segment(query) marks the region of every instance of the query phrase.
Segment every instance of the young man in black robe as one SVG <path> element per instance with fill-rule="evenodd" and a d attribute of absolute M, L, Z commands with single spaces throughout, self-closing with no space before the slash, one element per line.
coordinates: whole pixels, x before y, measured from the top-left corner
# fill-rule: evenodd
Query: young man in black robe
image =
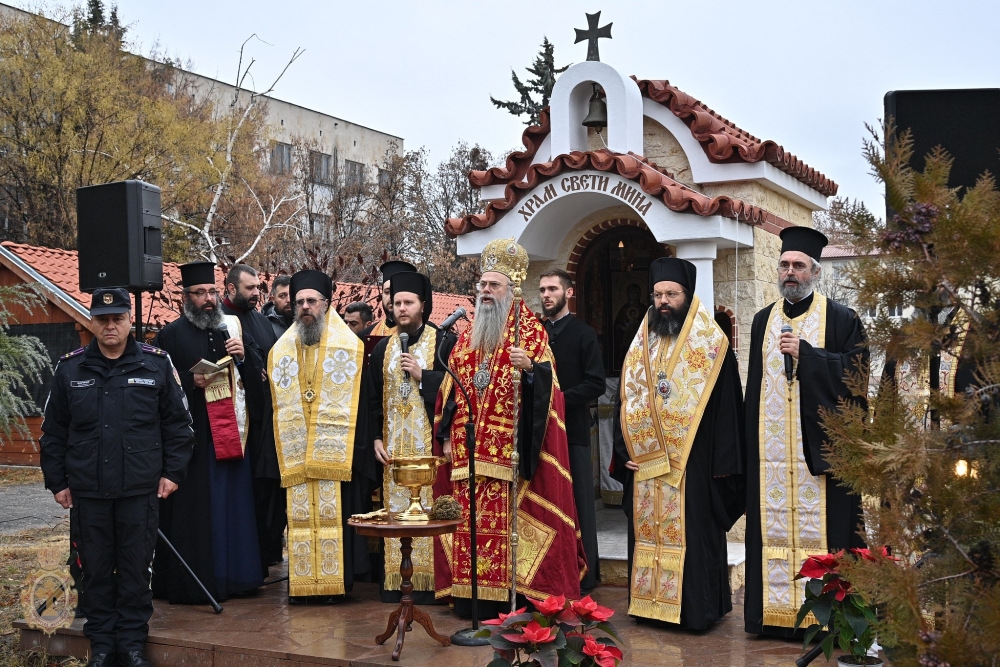
<path fill-rule="evenodd" d="M 259 377 L 259 359 L 251 358 L 256 352 L 246 349 L 234 330 L 220 330 L 223 319 L 215 279 L 215 265 L 211 261 L 181 265 L 184 315 L 161 329 L 153 343 L 168 352 L 180 377 L 193 421 L 195 444 L 185 485 L 160 504 L 160 528 L 203 583 L 218 601 L 234 595 L 247 594 L 257 589 L 264 579 L 259 553 L 254 508 L 250 461 L 246 455 L 217 457 L 217 449 L 233 436 L 211 420 L 205 388 L 212 384 L 210 376 L 192 373 L 189 369 L 203 359 L 214 362 L 231 355 L 238 365 L 238 373 L 245 386 Z M 172 603 L 206 604 L 203 592 L 167 548 L 158 548 L 155 554 L 152 583 L 154 597 L 167 599 Z M 235 447 L 240 445 L 238 432 Z"/>
<path fill-rule="evenodd" d="M 384 317 L 364 328 L 359 335 L 365 343 L 365 364 L 369 363 L 372 352 L 379 341 L 395 332 L 396 322 L 393 315 L 393 309 L 390 285 L 390 280 L 393 275 L 400 272 L 416 272 L 416 267 L 407 262 L 399 260 L 394 260 L 383 263 L 379 268 L 382 280 L 381 287 L 381 300 Z"/>
<path fill-rule="evenodd" d="M 804 580 L 793 581 L 805 557 L 865 545 L 858 533 L 862 520 L 860 499 L 832 477 L 822 449 L 827 441 L 819 409 L 836 409 L 840 398 L 866 405 L 865 396 L 853 396 L 847 385 L 849 375 L 867 368 L 868 352 L 863 328 L 856 312 L 813 291 L 821 275 L 820 258 L 827 237 L 811 228 L 791 227 L 781 232 L 782 249 L 777 268 L 778 287 L 783 298 L 755 314 L 752 327 L 746 395 L 747 453 L 747 497 L 745 631 L 752 633 L 792 637 L 796 615 L 804 597 Z M 788 361 L 792 364 L 791 380 L 785 375 Z"/>
<path fill-rule="evenodd" d="M 401 512 L 408 506 L 409 494 L 407 488 L 396 486 L 385 467 L 391 458 L 401 456 L 433 456 L 433 426 L 436 397 L 447 370 L 438 359 L 447 359 L 455 343 L 455 336 L 440 331 L 426 320 L 432 310 L 432 287 L 427 276 L 414 272 L 400 272 L 391 276 L 390 285 L 397 331 L 380 341 L 374 349 L 368 370 L 369 382 L 368 416 L 369 426 L 382 483 L 384 506 L 391 512 Z M 416 604 L 434 604 L 434 558 L 433 538 L 415 538 L 413 542 L 413 594 Z M 399 556 L 399 540 L 387 539 L 384 545 L 385 576 L 381 582 L 382 601 L 398 603 L 400 598 Z M 426 506 L 432 504 L 431 490 L 428 486 L 424 491 Z M 403 334 L 407 335 L 405 353 L 402 338 Z"/>
<path fill-rule="evenodd" d="M 601 349 L 595 330 L 569 313 L 568 299 L 574 295 L 569 273 L 556 269 L 540 274 L 539 290 L 549 343 L 555 357 L 557 377 L 565 399 L 565 419 L 573 486 L 579 526 L 588 563 L 588 570 L 581 582 L 581 592 L 588 592 L 600 583 L 599 560 L 597 537 L 595 494 L 590 426 L 590 403 L 597 400 L 606 390 Z"/>
<path fill-rule="evenodd" d="M 236 264 L 229 272 L 226 279 L 225 295 L 221 308 L 223 313 L 237 317 L 241 324 L 245 345 L 254 351 L 247 359 L 249 380 L 245 386 L 248 426 L 246 454 L 249 458 L 253 479 L 255 509 L 262 564 L 266 568 L 283 560 L 283 537 L 286 524 L 285 511 L 285 493 L 280 484 L 280 476 L 274 439 L 270 389 L 266 377 L 266 359 L 276 340 L 272 323 L 256 309 L 260 300 L 259 281 L 256 270 L 244 264 Z"/>
<path fill-rule="evenodd" d="M 690 630 L 705 630 L 732 609 L 728 572 L 726 533 L 743 513 L 742 404 L 737 363 L 728 341 L 710 313 L 694 294 L 697 268 L 687 260 L 662 257 L 650 265 L 651 307 L 626 353 L 622 372 L 619 417 L 615 425 L 615 474 L 624 486 L 623 508 L 628 518 L 630 616 L 675 624 Z"/>

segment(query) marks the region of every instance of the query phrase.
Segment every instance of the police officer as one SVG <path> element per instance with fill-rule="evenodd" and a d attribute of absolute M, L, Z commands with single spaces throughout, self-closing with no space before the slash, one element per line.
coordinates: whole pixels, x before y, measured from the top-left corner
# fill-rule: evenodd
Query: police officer
<path fill-rule="evenodd" d="M 157 538 L 159 499 L 169 497 L 184 477 L 194 444 L 190 418 L 180 381 L 168 355 L 157 347 L 138 343 L 130 334 L 132 323 L 130 294 L 124 289 L 98 289 L 93 295 L 91 313 L 92 344 L 63 356 L 56 367 L 42 425 L 41 462 L 45 483 L 63 509 L 75 508 L 79 532 L 79 554 L 85 574 L 82 593 L 87 599 L 87 621 L 83 630 L 91 645 L 90 667 L 106 667 L 110 665 L 151 666 L 142 654 L 153 609 L 150 585 L 150 570 Z"/>

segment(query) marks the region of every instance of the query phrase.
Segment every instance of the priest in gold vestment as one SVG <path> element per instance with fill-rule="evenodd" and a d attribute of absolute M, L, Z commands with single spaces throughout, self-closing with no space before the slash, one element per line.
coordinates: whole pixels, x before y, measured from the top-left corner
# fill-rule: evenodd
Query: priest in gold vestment
<path fill-rule="evenodd" d="M 709 627 L 732 609 L 729 581 L 726 533 L 744 512 L 742 393 L 736 360 L 724 333 L 695 294 L 696 266 L 682 259 L 661 258 L 653 262 L 648 273 L 653 306 L 648 310 L 627 351 L 620 381 L 619 419 L 615 426 L 615 475 L 624 485 L 623 508 L 628 518 L 629 614 L 701 631 Z"/>
<path fill-rule="evenodd" d="M 833 477 L 824 450 L 827 441 L 821 410 L 835 410 L 842 399 L 866 407 L 866 396 L 854 396 L 848 382 L 849 374 L 866 370 L 869 354 L 861 321 L 853 310 L 814 291 L 821 275 L 820 260 L 828 239 L 820 232 L 805 227 L 790 227 L 781 231 L 782 249 L 776 269 L 781 300 L 757 312 L 752 323 L 746 391 L 747 455 L 747 492 L 745 630 L 751 633 L 789 637 L 804 632 L 793 627 L 805 593 L 805 580 L 793 580 L 807 556 L 864 546 L 859 530 L 862 526 L 861 498 Z M 784 354 L 793 360 L 792 382 L 785 375 Z M 785 323 L 792 331 L 782 332 Z"/>
<path fill-rule="evenodd" d="M 405 271 L 394 274 L 390 280 L 396 331 L 376 344 L 367 373 L 369 385 L 368 411 L 375 456 L 382 469 L 382 497 L 389 512 L 400 512 L 408 508 L 410 496 L 408 488 L 394 484 L 388 462 L 396 456 L 433 456 L 433 424 L 436 399 L 446 369 L 438 360 L 438 348 L 442 359 L 447 359 L 455 341 L 454 335 L 440 331 L 427 320 L 433 308 L 431 281 L 423 274 Z M 419 537 L 412 540 L 413 594 L 415 604 L 434 604 L 434 538 Z M 385 538 L 384 549 L 385 572 L 381 595 L 383 601 L 398 603 L 401 595 L 400 544 L 398 538 Z M 421 493 L 424 506 L 429 508 L 433 501 L 431 487 L 425 487 Z M 406 334 L 405 349 L 401 334 Z"/>
<path fill-rule="evenodd" d="M 357 485 L 365 483 L 353 468 L 356 459 L 362 459 L 355 446 L 356 422 L 361 394 L 363 343 L 328 305 L 333 291 L 330 277 L 318 271 L 300 271 L 292 276 L 290 291 L 296 320 L 273 347 L 267 360 L 274 407 L 274 428 L 282 485 L 287 491 L 289 596 L 291 602 L 331 601 L 351 590 L 356 569 L 368 571 L 366 541 L 357 538 L 345 522 L 357 510 Z"/>
<path fill-rule="evenodd" d="M 473 325 L 461 334 L 448 360 L 467 390 L 471 405 L 447 376 L 442 384 L 436 411 L 436 436 L 451 465 L 443 467 L 434 494 L 451 493 L 467 512 L 470 505 L 469 456 L 464 426 L 470 419 L 474 423 L 476 483 L 479 617 L 488 618 L 509 607 L 512 567 L 516 567 L 518 592 L 538 599 L 557 594 L 578 600 L 581 580 L 587 565 L 577 521 L 564 420 L 564 399 L 554 372 L 554 359 L 544 327 L 515 294 L 525 276 L 528 264 L 527 252 L 512 239 L 501 239 L 488 243 L 482 254 L 479 293 Z M 471 541 L 468 519 L 454 534 L 436 542 L 435 566 L 437 596 L 452 595 L 458 615 L 470 613 L 471 581 Z M 513 556 L 514 507 L 518 539 L 515 562 Z"/>

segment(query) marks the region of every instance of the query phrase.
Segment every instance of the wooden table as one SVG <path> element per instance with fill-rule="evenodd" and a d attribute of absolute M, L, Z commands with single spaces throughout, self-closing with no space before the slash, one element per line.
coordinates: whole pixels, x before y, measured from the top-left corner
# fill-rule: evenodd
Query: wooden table
<path fill-rule="evenodd" d="M 400 572 L 402 579 L 400 590 L 402 594 L 400 606 L 390 614 L 386 631 L 376 637 L 376 643 L 381 645 L 390 637 L 395 626 L 397 634 L 396 644 L 391 658 L 395 661 L 399 660 L 405 635 L 414 620 L 422 625 L 430 636 L 445 646 L 450 646 L 450 639 L 440 635 L 435 631 L 430 617 L 414 606 L 412 596 L 413 586 L 411 579 L 413 573 L 412 552 L 412 539 L 416 537 L 430 537 L 454 532 L 461 523 L 461 519 L 449 520 L 430 520 L 425 523 L 405 523 L 391 519 L 386 523 L 377 523 L 349 520 L 348 524 L 355 529 L 359 535 L 386 538 L 396 538 L 400 540 L 401 557 Z"/>

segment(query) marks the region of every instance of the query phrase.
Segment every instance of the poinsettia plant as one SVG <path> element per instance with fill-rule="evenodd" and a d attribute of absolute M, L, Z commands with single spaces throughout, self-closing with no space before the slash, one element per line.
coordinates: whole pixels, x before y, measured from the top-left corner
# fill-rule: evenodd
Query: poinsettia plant
<path fill-rule="evenodd" d="M 529 598 L 536 610 L 528 613 L 526 606 L 508 614 L 500 614 L 500 618 L 484 621 L 485 626 L 476 636 L 487 637 L 494 650 L 494 658 L 487 667 L 535 666 L 540 667 L 555 667 L 578 664 L 582 667 L 616 667 L 624 657 L 616 642 L 622 642 L 609 620 L 615 611 L 600 605 L 589 596 L 577 601 L 568 600 L 563 596 L 551 596 L 542 601 Z M 609 636 L 596 637 L 591 633 L 598 630 Z"/>
<path fill-rule="evenodd" d="M 850 662 L 859 665 L 881 664 L 879 660 L 867 655 L 875 640 L 876 610 L 861 595 L 852 590 L 851 583 L 839 572 L 846 560 L 861 558 L 875 562 L 882 560 L 899 560 L 888 554 L 886 546 L 874 553 L 868 549 L 850 549 L 850 556 L 843 550 L 836 553 L 809 556 L 794 579 L 809 579 L 806 585 L 805 599 L 797 615 L 795 626 L 798 629 L 811 611 L 818 622 L 810 625 L 804 634 L 804 647 L 808 646 L 821 630 L 827 630 L 827 635 L 820 644 L 826 659 L 830 659 L 835 643 L 850 656 Z"/>

